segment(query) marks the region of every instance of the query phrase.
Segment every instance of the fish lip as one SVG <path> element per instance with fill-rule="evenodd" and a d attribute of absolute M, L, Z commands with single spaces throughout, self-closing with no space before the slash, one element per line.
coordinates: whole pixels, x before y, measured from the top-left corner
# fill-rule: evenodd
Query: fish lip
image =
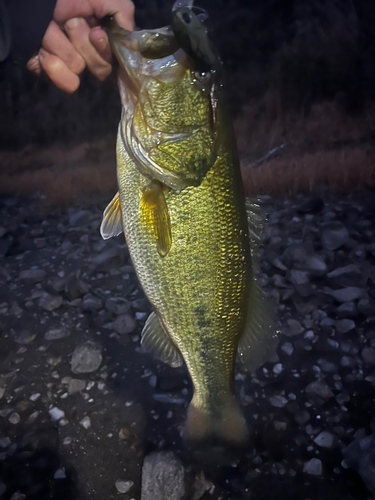
<path fill-rule="evenodd" d="M 129 30 L 126 30 L 118 25 L 113 15 L 106 15 L 108 16 L 104 16 L 100 21 L 100 24 L 102 28 L 106 31 L 107 35 L 119 34 L 127 36 L 131 36 L 133 32 Z"/>

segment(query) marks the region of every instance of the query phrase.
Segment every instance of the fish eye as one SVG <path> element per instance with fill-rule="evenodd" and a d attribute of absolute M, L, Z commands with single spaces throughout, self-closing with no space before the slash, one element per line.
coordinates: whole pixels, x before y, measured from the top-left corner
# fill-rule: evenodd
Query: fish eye
<path fill-rule="evenodd" d="M 191 22 L 191 18 L 189 14 L 185 12 L 182 15 L 182 19 L 183 19 L 185 23 L 190 24 Z"/>

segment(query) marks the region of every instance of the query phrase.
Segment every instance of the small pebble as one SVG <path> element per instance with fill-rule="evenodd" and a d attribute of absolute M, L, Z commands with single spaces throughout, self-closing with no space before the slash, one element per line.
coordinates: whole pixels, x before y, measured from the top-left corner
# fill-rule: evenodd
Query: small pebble
<path fill-rule="evenodd" d="M 20 415 L 16 412 L 15 412 L 11 414 L 8 419 L 10 423 L 14 424 L 14 425 L 19 423 L 21 420 L 21 419 Z"/>
<path fill-rule="evenodd" d="M 85 417 L 79 422 L 81 426 L 82 426 L 86 429 L 88 429 L 91 425 L 91 421 L 89 417 L 87 416 Z"/>
<path fill-rule="evenodd" d="M 66 472 L 64 467 L 61 468 L 56 470 L 53 477 L 55 478 L 53 479 L 64 479 L 68 476 L 66 476 Z"/>
<path fill-rule="evenodd" d="M 65 417 L 65 412 L 60 409 L 56 407 L 54 407 L 48 411 L 53 421 L 57 421 L 64 417 Z"/>
<path fill-rule="evenodd" d="M 128 492 L 132 487 L 134 484 L 134 482 L 133 481 L 129 481 L 117 480 L 115 484 L 116 488 L 118 492 L 124 494 Z"/>
<path fill-rule="evenodd" d="M 284 397 L 280 395 L 276 395 L 269 398 L 270 404 L 275 407 L 279 408 L 283 408 L 288 402 L 288 400 Z"/>
<path fill-rule="evenodd" d="M 303 471 L 308 474 L 318 476 L 322 475 L 323 470 L 323 466 L 322 461 L 316 458 L 312 458 L 312 459 L 304 464 Z"/>
<path fill-rule="evenodd" d="M 126 428 L 121 428 L 119 432 L 119 439 L 124 440 L 128 439 L 130 435 L 130 431 Z"/>

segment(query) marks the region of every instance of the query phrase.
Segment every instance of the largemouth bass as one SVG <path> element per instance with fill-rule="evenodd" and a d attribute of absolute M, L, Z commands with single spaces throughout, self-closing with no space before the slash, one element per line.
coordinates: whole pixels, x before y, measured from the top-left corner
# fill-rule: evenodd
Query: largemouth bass
<path fill-rule="evenodd" d="M 194 395 L 188 411 L 185 436 L 194 439 L 218 436 L 234 443 L 245 442 L 248 429 L 233 393 L 236 352 L 245 366 L 252 369 L 264 362 L 275 334 L 273 317 L 253 278 L 246 207 L 236 147 L 231 124 L 225 106 L 221 78 L 221 61 L 200 19 L 190 7 L 179 1 L 173 9 L 171 27 L 133 32 L 122 30 L 110 22 L 107 27 L 109 39 L 120 65 L 119 85 L 122 103 L 122 113 L 117 142 L 117 172 L 119 191 L 104 212 L 101 233 L 104 239 L 116 235 L 123 230 L 139 280 L 154 309 L 142 331 L 142 346 L 159 359 L 175 367 L 185 362 L 194 384 Z"/>

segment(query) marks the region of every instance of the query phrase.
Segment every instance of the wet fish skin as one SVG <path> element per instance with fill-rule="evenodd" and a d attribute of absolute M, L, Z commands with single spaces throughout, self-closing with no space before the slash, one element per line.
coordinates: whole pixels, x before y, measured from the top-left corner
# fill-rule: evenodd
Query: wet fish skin
<path fill-rule="evenodd" d="M 233 394 L 233 373 L 238 344 L 243 338 L 241 355 L 247 356 L 247 345 L 255 342 L 261 345 L 262 314 L 258 314 L 255 332 L 249 317 L 251 302 L 258 304 L 253 279 L 246 210 L 238 158 L 232 129 L 220 87 L 214 91 L 217 106 L 214 131 L 212 125 L 212 94 L 201 87 L 191 64 L 181 54 L 156 60 L 147 60 L 137 52 L 134 40 L 128 32 L 112 37 L 109 30 L 110 42 L 130 81 L 120 85 L 123 105 L 123 113 L 117 140 L 117 172 L 122 216 L 117 215 L 117 225 L 113 222 L 113 210 L 106 211 L 112 218 L 103 218 L 102 233 L 107 235 L 106 228 L 118 225 L 121 217 L 127 243 L 139 280 L 154 309 L 144 328 L 142 344 L 164 361 L 176 367 L 185 361 L 194 385 L 194 395 L 189 408 L 185 436 L 194 439 L 217 435 L 236 444 L 246 441 L 247 427 Z M 259 363 L 268 346 L 265 340 L 264 348 L 253 348 Z M 266 322 L 266 339 L 272 338 L 272 325 Z"/>

